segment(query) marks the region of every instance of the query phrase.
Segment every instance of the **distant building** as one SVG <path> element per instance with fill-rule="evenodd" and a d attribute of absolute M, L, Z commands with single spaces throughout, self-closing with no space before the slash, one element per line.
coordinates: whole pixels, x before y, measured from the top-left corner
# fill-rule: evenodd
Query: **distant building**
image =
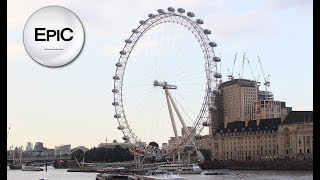
<path fill-rule="evenodd" d="M 57 146 L 55 148 L 55 153 L 56 157 L 58 155 L 71 155 L 71 144 L 67 145 L 63 145 Z"/>
<path fill-rule="evenodd" d="M 170 139 L 168 141 L 168 146 L 171 146 L 177 144 L 177 142 L 176 137 L 170 137 Z M 178 136 L 178 137 L 179 142 L 182 138 L 181 136 Z"/>
<path fill-rule="evenodd" d="M 185 137 L 187 134 L 184 129 L 185 128 L 181 127 L 181 133 L 182 137 Z M 193 127 L 187 127 L 187 128 L 189 132 L 190 134 L 191 132 Z"/>
<path fill-rule="evenodd" d="M 79 146 L 74 148 L 70 151 L 73 152 L 74 152 L 78 150 L 79 149 L 80 149 L 84 152 L 88 151 L 89 149 L 83 146 Z"/>
<path fill-rule="evenodd" d="M 167 148 L 168 146 L 168 144 L 166 143 L 162 143 L 162 148 Z"/>
<path fill-rule="evenodd" d="M 41 142 L 36 142 L 34 147 L 34 151 L 35 149 L 36 151 L 39 150 L 43 150 L 44 148 L 43 143 Z"/>
<path fill-rule="evenodd" d="M 207 149 L 211 150 L 212 148 L 212 137 L 208 135 L 204 135 L 206 136 L 202 136 L 202 137 L 195 140 L 195 142 L 196 146 L 200 149 Z"/>
<path fill-rule="evenodd" d="M 33 143 L 29 142 L 27 142 L 26 145 L 26 151 L 30 151 L 33 150 Z"/>
<path fill-rule="evenodd" d="M 117 145 L 123 148 L 127 148 L 132 145 L 130 143 L 126 141 L 122 143 L 117 142 L 119 141 L 114 140 L 112 141 L 114 142 L 110 143 L 105 142 L 107 143 L 101 143 L 97 146 L 100 147 L 111 148 L 115 148 L 116 145 L 117 147 Z"/>
<path fill-rule="evenodd" d="M 249 120 L 247 127 L 244 121 L 237 121 L 228 123 L 226 128 L 219 129 L 211 139 L 213 158 L 219 160 L 226 160 L 230 159 L 237 160 L 268 160 L 278 158 L 313 159 L 313 111 L 292 111 L 282 120 L 281 118 L 261 119 L 259 123 L 255 120 Z"/>
<path fill-rule="evenodd" d="M 281 104 L 282 106 L 282 102 L 278 101 L 270 100 L 261 100 L 263 101 L 259 101 L 255 102 L 255 106 L 256 118 L 257 120 L 262 119 L 268 119 L 277 118 L 281 118 L 282 111 L 281 111 L 282 109 Z"/>
<path fill-rule="evenodd" d="M 222 100 L 224 123 L 224 128 L 229 122 L 240 121 L 245 121 L 246 123 L 251 120 L 255 119 L 255 108 L 254 103 L 258 101 L 258 88 L 255 81 L 244 79 L 233 79 L 229 81 L 219 84 L 219 88 L 222 94 Z"/>
<path fill-rule="evenodd" d="M 274 98 L 273 94 L 269 91 L 259 91 L 258 94 L 258 101 L 270 101 L 274 100 Z"/>

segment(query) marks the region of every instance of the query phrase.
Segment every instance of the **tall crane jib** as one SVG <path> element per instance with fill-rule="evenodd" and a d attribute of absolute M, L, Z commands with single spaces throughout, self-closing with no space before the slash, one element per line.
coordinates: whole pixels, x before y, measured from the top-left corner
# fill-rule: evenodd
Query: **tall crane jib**
<path fill-rule="evenodd" d="M 258 56 L 258 61 L 260 65 L 261 70 L 263 75 L 265 88 L 266 94 L 266 98 L 268 98 L 268 93 L 269 95 L 268 90 L 269 85 L 270 87 L 270 83 L 269 79 L 270 75 L 267 76 L 267 78 L 264 72 L 260 57 L 258 55 L 257 58 Z"/>
<path fill-rule="evenodd" d="M 233 73 L 234 71 L 235 63 L 237 58 L 237 54 L 236 52 L 233 63 L 232 70 L 230 73 L 228 68 L 228 71 L 229 75 L 228 76 L 229 81 L 230 80 L 234 79 Z"/>
<path fill-rule="evenodd" d="M 258 88 L 260 85 L 260 81 L 259 83 L 260 74 L 257 79 L 256 79 L 251 66 L 249 59 L 246 57 L 244 58 L 246 59 L 251 72 L 253 78 Z"/>

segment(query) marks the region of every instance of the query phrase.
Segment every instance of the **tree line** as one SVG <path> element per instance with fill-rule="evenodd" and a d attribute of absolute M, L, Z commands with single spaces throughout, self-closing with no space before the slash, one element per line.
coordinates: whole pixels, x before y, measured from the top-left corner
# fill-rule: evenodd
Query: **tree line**
<path fill-rule="evenodd" d="M 75 161 L 75 157 L 78 161 L 82 161 L 84 159 L 85 162 L 108 162 L 106 163 L 116 162 L 129 161 L 133 160 L 133 155 L 131 155 L 129 149 L 127 148 L 123 148 L 118 145 L 114 147 L 116 148 L 111 148 L 99 147 L 97 148 L 95 147 L 89 150 L 84 153 L 81 149 L 79 149 L 71 154 L 71 158 Z"/>
<path fill-rule="evenodd" d="M 98 147 L 98 148 L 95 147 L 89 150 L 84 153 L 80 148 L 76 151 L 72 152 L 71 157 L 73 160 L 78 159 L 76 160 L 81 161 L 84 159 L 85 162 L 104 162 L 109 163 L 116 162 L 131 161 L 133 160 L 133 156 L 130 152 L 128 148 L 122 148 L 121 146 L 117 145 L 113 148 Z M 212 156 L 212 154 L 210 150 L 206 149 L 200 149 L 200 150 L 205 158 L 206 161 L 210 161 Z M 166 161 L 166 159 L 157 159 L 155 157 L 151 158 L 145 160 L 147 161 L 153 162 L 160 161 Z M 153 142 L 149 142 L 149 146 L 152 146 L 159 147 L 157 143 Z M 192 155 L 196 155 L 194 151 Z"/>

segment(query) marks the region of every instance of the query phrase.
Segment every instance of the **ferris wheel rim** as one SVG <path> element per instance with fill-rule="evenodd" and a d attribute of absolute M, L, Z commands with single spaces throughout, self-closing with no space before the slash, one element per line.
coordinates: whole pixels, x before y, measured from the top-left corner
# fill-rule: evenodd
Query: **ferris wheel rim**
<path fill-rule="evenodd" d="M 213 89 L 217 89 L 217 77 L 214 80 L 213 73 L 217 73 L 217 67 L 216 63 L 219 61 L 213 61 L 216 57 L 213 48 L 217 45 L 213 42 L 211 42 L 208 36 L 211 32 L 209 29 L 203 29 L 200 25 L 204 23 L 201 19 L 193 20 L 194 14 L 188 11 L 187 16 L 183 15 L 182 8 L 178 8 L 178 13 L 176 13 L 169 7 L 167 12 L 160 9 L 158 10 L 159 14 L 149 14 L 149 19 L 140 21 L 140 25 L 135 29 L 133 29 L 130 37 L 125 40 L 125 44 L 123 48 L 120 52 L 120 56 L 116 66 L 115 76 L 113 77 L 114 81 L 114 89 L 112 90 L 114 95 L 114 100 L 113 104 L 115 109 L 115 113 L 114 118 L 116 118 L 119 124 L 118 129 L 121 130 L 124 136 L 123 139 L 128 141 L 131 145 L 140 149 L 144 154 L 155 155 L 166 155 L 177 149 L 182 147 L 192 140 L 191 135 L 197 131 L 200 133 L 203 128 L 202 119 L 210 105 L 213 105 L 212 99 L 213 93 L 211 93 Z M 162 24 L 163 23 L 176 23 L 186 27 L 194 35 L 201 47 L 205 62 L 206 78 L 206 85 L 205 96 L 199 113 L 192 127 L 192 132 L 177 145 L 161 151 L 157 148 L 143 146 L 141 141 L 131 128 L 126 117 L 122 95 L 123 89 L 123 84 L 126 65 L 135 46 L 139 41 L 139 39 L 155 26 Z M 216 71 L 212 70 L 214 65 Z M 134 144 L 131 139 L 135 140 Z"/>

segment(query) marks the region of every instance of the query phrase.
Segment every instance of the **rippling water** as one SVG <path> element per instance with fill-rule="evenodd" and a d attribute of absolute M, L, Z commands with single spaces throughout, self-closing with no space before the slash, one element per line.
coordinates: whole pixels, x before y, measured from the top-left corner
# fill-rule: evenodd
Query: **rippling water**
<path fill-rule="evenodd" d="M 207 180 L 236 179 L 241 179 L 245 180 L 250 179 L 255 180 L 270 179 L 277 180 L 275 179 L 286 180 L 309 180 L 313 179 L 313 171 L 242 171 L 230 170 L 230 175 L 180 175 L 185 179 Z M 48 171 L 33 172 L 29 171 L 13 170 L 7 170 L 7 179 L 10 180 L 40 180 L 38 179 L 53 180 L 95 180 L 95 178 L 98 173 L 89 173 L 73 172 L 69 172 L 65 169 L 55 169 L 48 165 Z"/>

